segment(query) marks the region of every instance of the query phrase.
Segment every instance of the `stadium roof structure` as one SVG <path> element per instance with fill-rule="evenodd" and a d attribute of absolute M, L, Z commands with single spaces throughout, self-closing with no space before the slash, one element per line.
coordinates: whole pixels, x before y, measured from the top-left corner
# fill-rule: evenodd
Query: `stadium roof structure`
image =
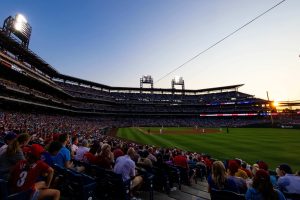
<path fill-rule="evenodd" d="M 115 87 L 102 84 L 74 77 L 66 75 L 61 74 L 57 74 L 56 78 L 60 79 L 64 81 L 68 81 L 76 83 L 80 85 L 80 84 L 89 85 L 87 86 L 102 88 L 108 90 L 120 90 L 141 91 L 162 91 L 167 92 L 178 91 L 178 92 L 182 91 L 181 89 L 163 88 L 149 88 L 129 87 Z M 236 84 L 238 85 L 234 85 L 218 87 L 202 89 L 187 89 L 183 90 L 186 92 L 197 93 L 209 92 L 227 90 L 236 90 L 240 87 L 244 85 L 245 84 Z"/>
<path fill-rule="evenodd" d="M 15 55 L 17 55 L 20 60 L 28 63 L 32 65 L 37 69 L 44 73 L 53 79 L 67 81 L 75 83 L 79 85 L 83 84 L 87 86 L 94 87 L 101 89 L 112 91 L 129 91 L 160 92 L 182 92 L 182 89 L 168 88 L 151 88 L 129 87 L 115 87 L 102 84 L 74 77 L 68 75 L 60 74 L 58 71 L 45 61 L 29 49 L 25 48 L 15 39 L 6 34 L 3 29 L 0 29 L 0 46 Z M 184 89 L 184 92 L 189 93 L 201 93 L 218 91 L 231 90 L 236 90 L 245 84 L 237 84 L 239 85 L 234 85 L 219 87 L 210 88 L 202 89 Z"/>
<path fill-rule="evenodd" d="M 19 56 L 20 58 L 21 59 L 33 65 L 39 70 L 43 72 L 52 77 L 58 74 L 58 71 L 45 61 L 29 49 L 24 48 L 21 44 L 18 43 L 16 39 L 13 38 L 8 36 L 1 28 L 0 31 L 0 46 L 4 47 L 6 49 L 14 54 Z"/>

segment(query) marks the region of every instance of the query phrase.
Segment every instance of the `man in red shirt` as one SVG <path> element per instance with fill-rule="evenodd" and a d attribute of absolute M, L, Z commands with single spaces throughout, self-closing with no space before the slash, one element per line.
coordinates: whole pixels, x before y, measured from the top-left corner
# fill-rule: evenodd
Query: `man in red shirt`
<path fill-rule="evenodd" d="M 183 152 L 179 151 L 178 153 L 177 151 L 177 155 L 173 158 L 173 161 L 174 165 L 178 166 L 184 169 L 186 169 L 187 183 L 189 185 L 191 184 L 193 179 L 195 175 L 195 171 L 189 168 L 188 162 L 187 158 Z"/>
<path fill-rule="evenodd" d="M 43 161 L 39 160 L 40 156 L 44 149 L 39 145 L 33 144 L 30 149 L 26 157 L 26 160 L 22 160 L 17 163 L 12 171 L 11 176 L 9 181 L 11 189 L 13 193 L 18 192 L 32 190 L 33 192 L 32 199 L 37 199 L 42 200 L 51 196 L 53 200 L 59 200 L 60 195 L 60 191 L 53 189 L 49 189 L 49 187 L 53 177 L 54 170 L 45 163 Z M 37 182 L 40 176 L 46 177 L 46 181 Z"/>

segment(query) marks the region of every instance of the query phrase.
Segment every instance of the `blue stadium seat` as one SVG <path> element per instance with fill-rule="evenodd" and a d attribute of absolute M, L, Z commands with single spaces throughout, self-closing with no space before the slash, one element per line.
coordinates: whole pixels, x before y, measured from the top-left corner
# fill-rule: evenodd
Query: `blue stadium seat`
<path fill-rule="evenodd" d="M 32 191 L 30 190 L 22 192 L 11 194 L 10 195 L 8 189 L 8 185 L 7 181 L 0 179 L 0 199 L 3 200 L 26 200 L 30 199 L 31 193 Z"/>
<path fill-rule="evenodd" d="M 292 193 L 283 192 L 284 195 L 287 199 L 292 200 L 300 200 L 300 194 Z"/>
<path fill-rule="evenodd" d="M 161 168 L 157 167 L 153 167 L 152 170 L 153 175 L 154 173 L 154 179 L 153 181 L 154 187 L 156 190 L 160 190 L 163 189 L 168 195 L 170 192 L 170 182 L 169 177 L 167 172 L 163 167 Z"/>
<path fill-rule="evenodd" d="M 171 188 L 173 185 L 173 183 L 177 183 L 178 185 L 179 190 L 181 190 L 181 178 L 180 171 L 176 166 L 170 165 L 166 165 L 167 169 L 167 174 L 168 172 Z"/>
<path fill-rule="evenodd" d="M 245 195 L 236 193 L 231 191 L 225 190 L 217 190 L 213 188 L 211 190 L 211 200 L 245 200 Z"/>
<path fill-rule="evenodd" d="M 137 173 L 143 177 L 143 180 L 144 182 L 141 189 L 139 190 L 145 190 L 149 192 L 149 199 L 152 200 L 153 200 L 153 185 L 154 177 L 152 167 L 147 169 L 147 168 L 140 167 L 136 167 L 136 170 L 139 172 Z"/>
<path fill-rule="evenodd" d="M 62 195 L 70 198 L 71 199 L 78 199 L 87 200 L 95 197 L 96 182 L 92 177 L 76 172 L 72 170 L 61 167 L 55 164 L 54 163 L 54 168 L 56 172 L 60 177 L 63 181 L 62 180 L 59 186 L 59 187 L 63 193 Z"/>
<path fill-rule="evenodd" d="M 109 194 L 108 196 L 109 198 L 107 199 L 116 200 L 114 199 L 126 200 L 130 199 L 130 181 L 126 182 L 123 182 L 122 175 L 114 173 L 113 171 L 108 171 L 108 169 L 105 173 L 105 180 L 107 181 L 106 183 L 108 187 Z"/>
<path fill-rule="evenodd" d="M 130 181 L 124 182 L 123 183 L 122 175 L 114 173 L 113 171 L 107 170 L 104 169 L 96 165 L 92 165 L 90 166 L 91 168 L 92 176 L 95 180 L 97 184 L 96 189 L 96 194 L 97 198 L 101 199 L 110 200 L 129 200 L 130 198 Z"/>

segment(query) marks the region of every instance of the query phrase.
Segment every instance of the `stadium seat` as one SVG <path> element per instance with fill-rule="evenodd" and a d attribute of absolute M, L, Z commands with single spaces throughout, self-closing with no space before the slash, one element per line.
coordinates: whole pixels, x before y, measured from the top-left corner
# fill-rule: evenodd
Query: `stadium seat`
<path fill-rule="evenodd" d="M 300 200 L 300 194 L 292 193 L 283 192 L 284 196 L 289 200 Z"/>
<path fill-rule="evenodd" d="M 149 199 L 152 200 L 153 200 L 153 185 L 154 177 L 152 168 L 149 168 L 148 171 L 144 168 L 140 168 L 138 167 L 135 169 L 139 172 L 137 173 L 143 177 L 143 180 L 144 182 L 141 189 L 139 190 L 145 190 L 149 192 Z"/>
<path fill-rule="evenodd" d="M 168 174 L 166 170 L 167 169 L 157 167 L 153 167 L 152 170 L 153 175 L 154 173 L 154 178 L 153 183 L 154 181 L 154 187 L 156 190 L 160 190 L 163 189 L 168 195 L 170 192 L 170 183 Z"/>
<path fill-rule="evenodd" d="M 109 197 L 105 199 L 118 200 L 126 200 L 130 199 L 130 181 L 126 182 L 123 182 L 122 176 L 121 174 L 117 174 L 112 171 L 110 171 L 106 170 L 105 174 L 105 178 L 108 189 L 107 191 L 109 192 L 108 196 Z"/>
<path fill-rule="evenodd" d="M 30 199 L 31 193 L 32 191 L 30 190 L 22 192 L 11 194 L 9 194 L 8 185 L 7 181 L 0 179 L 0 199 L 3 200 L 26 200 Z"/>
<path fill-rule="evenodd" d="M 167 174 L 168 172 L 171 188 L 173 185 L 173 183 L 177 183 L 178 185 L 179 190 L 181 190 L 181 179 L 180 170 L 176 167 L 172 165 L 167 165 Z"/>
<path fill-rule="evenodd" d="M 74 171 L 69 169 L 63 168 L 55 164 L 54 163 L 54 168 L 59 175 L 61 179 L 63 179 L 60 184 L 59 187 L 65 193 L 61 194 L 66 196 L 71 198 L 69 199 L 78 199 L 87 200 L 95 197 L 96 182 L 93 178 L 81 173 L 78 173 Z"/>
<path fill-rule="evenodd" d="M 175 166 L 178 170 L 179 168 L 180 173 L 180 177 L 182 185 L 183 184 L 190 185 L 189 178 L 189 174 L 186 168 L 181 167 L 179 166 Z"/>
<path fill-rule="evenodd" d="M 217 190 L 213 188 L 211 190 L 211 200 L 245 200 L 245 196 L 243 194 L 239 194 L 231 191 L 225 190 Z"/>
<path fill-rule="evenodd" d="M 207 175 L 207 169 L 205 165 L 203 164 L 192 164 L 194 165 L 189 164 L 190 169 L 195 169 L 196 171 L 195 182 L 197 179 L 198 178 L 202 179 L 201 180 L 202 182 L 203 180 Z"/>
<path fill-rule="evenodd" d="M 129 200 L 130 198 L 130 181 L 126 182 L 123 182 L 122 175 L 114 173 L 113 171 L 107 170 L 96 165 L 89 165 L 90 169 L 91 175 L 95 180 L 97 185 L 96 188 L 96 194 L 97 198 L 101 199 L 110 200 Z"/>

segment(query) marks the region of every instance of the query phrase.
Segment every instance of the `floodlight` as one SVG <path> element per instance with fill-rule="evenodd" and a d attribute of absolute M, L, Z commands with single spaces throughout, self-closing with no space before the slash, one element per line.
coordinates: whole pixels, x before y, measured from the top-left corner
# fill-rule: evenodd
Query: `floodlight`
<path fill-rule="evenodd" d="M 14 17 L 10 16 L 4 20 L 3 29 L 7 34 L 7 35 L 11 36 L 11 34 L 12 34 L 18 38 L 22 43 L 25 47 L 28 47 L 29 42 L 32 30 L 31 26 L 28 24 L 27 20 L 24 15 L 20 14 L 18 14 Z"/>
<path fill-rule="evenodd" d="M 143 88 L 143 84 L 150 84 L 152 89 L 153 87 L 153 79 L 151 75 L 143 75 L 141 79 L 140 77 L 140 88 Z"/>
<path fill-rule="evenodd" d="M 21 14 L 17 14 L 15 18 L 16 19 L 16 23 L 17 22 L 27 23 L 27 19 L 25 18 L 26 17 Z"/>
<path fill-rule="evenodd" d="M 18 31 L 22 32 L 26 30 L 26 26 L 27 22 L 26 18 L 21 14 L 17 14 L 15 18 L 14 27 L 15 30 Z"/>

